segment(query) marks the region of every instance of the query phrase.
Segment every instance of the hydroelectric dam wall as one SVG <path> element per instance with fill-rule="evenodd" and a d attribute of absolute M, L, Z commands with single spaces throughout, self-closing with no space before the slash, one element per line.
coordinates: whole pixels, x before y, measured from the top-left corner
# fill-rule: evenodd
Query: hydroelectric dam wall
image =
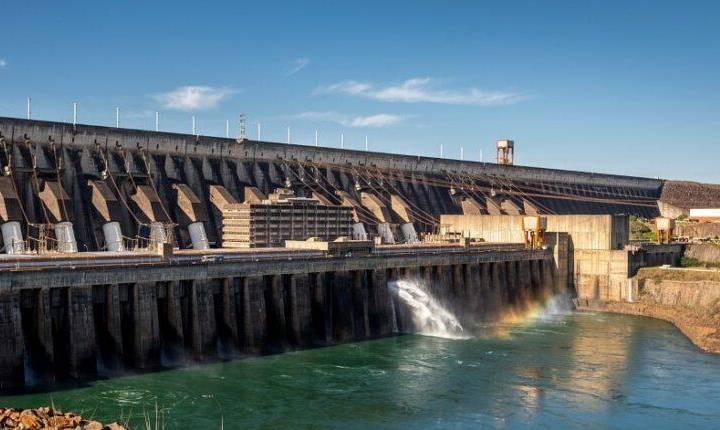
<path fill-rule="evenodd" d="M 0 388 L 5 388 L 142 369 L 344 342 L 416 331 L 410 309 L 391 292 L 395 279 L 422 279 L 437 299 L 469 320 L 493 318 L 566 287 L 558 278 L 553 250 L 526 250 L 523 246 L 498 244 L 465 246 L 418 245 L 378 246 L 368 255 L 329 255 L 323 251 L 275 248 L 236 250 L 221 247 L 222 205 L 251 200 L 281 189 L 331 205 L 352 206 L 355 224 L 362 224 L 370 237 L 379 233 L 380 226 L 412 226 L 416 232 L 437 232 L 440 214 L 514 214 L 555 213 L 656 215 L 662 180 L 283 144 L 16 119 L 0 118 L 0 222 L 20 226 L 7 237 L 20 236 L 39 254 L 7 253 L 16 243 L 2 243 L 6 253 L 0 254 Z M 123 251 L 112 251 L 103 227 L 117 222 L 125 239 L 147 239 L 147 226 L 155 222 L 171 228 L 177 249 L 171 255 L 147 253 L 147 247 L 128 247 Z M 43 252 L 48 243 L 73 233 L 77 249 L 68 252 Z M 191 225 L 204 225 L 210 249 L 191 249 Z M 54 232 L 42 229 L 62 224 L 72 229 Z"/>
<path fill-rule="evenodd" d="M 356 219 L 370 235 L 378 233 L 378 225 L 386 223 L 394 226 L 412 224 L 417 232 L 437 231 L 440 214 L 632 214 L 650 217 L 658 215 L 657 202 L 664 182 L 653 179 L 370 152 L 232 139 L 6 118 L 0 118 L 0 218 L 20 222 L 26 230 L 32 225 L 72 222 L 79 250 L 104 250 L 102 227 L 108 221 L 120 222 L 123 236 L 140 236 L 141 225 L 154 221 L 176 225 L 175 236 L 180 247 L 189 247 L 188 224 L 203 222 L 210 243 L 219 244 L 221 239 L 221 221 L 218 208 L 223 202 L 247 200 L 247 187 L 253 187 L 266 195 L 278 188 L 290 188 L 299 196 L 314 196 L 330 203 L 353 206 Z"/>
<path fill-rule="evenodd" d="M 391 292 L 392 280 L 423 279 L 432 295 L 462 318 L 490 318 L 509 310 L 523 310 L 526 305 L 557 292 L 556 269 L 552 250 L 527 250 L 517 246 L 482 246 L 470 247 L 418 248 L 379 247 L 372 255 L 329 257 L 318 251 L 179 251 L 168 258 L 144 253 L 103 259 L 79 254 L 46 259 L 27 267 L 0 271 L 0 389 L 26 385 L 44 385 L 56 380 L 91 377 L 134 369 L 148 369 L 255 354 L 273 353 L 293 348 L 328 345 L 416 331 L 410 309 Z"/>

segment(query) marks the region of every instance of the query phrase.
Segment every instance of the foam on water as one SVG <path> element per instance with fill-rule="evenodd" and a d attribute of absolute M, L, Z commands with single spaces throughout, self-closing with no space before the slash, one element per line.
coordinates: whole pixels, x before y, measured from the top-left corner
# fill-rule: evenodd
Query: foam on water
<path fill-rule="evenodd" d="M 398 280 L 390 283 L 391 290 L 408 308 L 412 314 L 412 318 L 418 331 L 418 333 L 431 336 L 455 339 L 466 338 L 463 328 L 459 321 L 454 314 L 444 307 L 428 292 L 423 284 L 413 280 Z"/>

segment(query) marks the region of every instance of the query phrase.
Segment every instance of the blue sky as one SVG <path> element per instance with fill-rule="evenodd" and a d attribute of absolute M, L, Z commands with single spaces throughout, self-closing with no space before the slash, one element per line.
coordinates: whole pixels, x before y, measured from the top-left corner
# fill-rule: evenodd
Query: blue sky
<path fill-rule="evenodd" d="M 468 1 L 358 2 L 168 2 L 26 1 L 3 4 L 0 37 L 0 116 L 25 116 L 27 96 L 32 96 L 34 119 L 72 120 L 72 101 L 78 101 L 80 122 L 114 126 L 116 105 L 120 107 L 122 127 L 153 129 L 155 111 L 161 111 L 161 130 L 190 132 L 192 115 L 196 115 L 200 134 L 224 136 L 226 119 L 232 120 L 232 135 L 237 134 L 237 114 L 246 113 L 249 137 L 256 137 L 256 122 L 262 123 L 262 139 L 284 141 L 291 126 L 293 143 L 314 144 L 314 129 L 319 129 L 321 146 L 339 146 L 342 132 L 348 148 L 363 149 L 366 135 L 372 150 L 436 156 L 442 143 L 446 157 L 459 158 L 463 146 L 466 159 L 492 158 L 495 139 L 515 138 L 517 164 L 703 181 L 720 183 L 720 2 L 623 1 L 473 2 Z"/>

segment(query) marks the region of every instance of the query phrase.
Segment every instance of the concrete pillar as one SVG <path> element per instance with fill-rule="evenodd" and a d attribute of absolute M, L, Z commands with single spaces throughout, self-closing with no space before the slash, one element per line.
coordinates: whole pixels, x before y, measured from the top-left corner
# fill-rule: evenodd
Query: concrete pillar
<path fill-rule="evenodd" d="M 500 312 L 502 306 L 504 306 L 507 302 L 507 289 L 504 263 L 500 262 L 491 263 L 490 284 L 495 293 L 494 312 Z"/>
<path fill-rule="evenodd" d="M 477 311 L 481 315 L 486 319 L 490 319 L 499 306 L 497 292 L 492 283 L 492 263 L 481 263 L 478 267 L 479 286 L 481 301 L 475 304 Z"/>
<path fill-rule="evenodd" d="M 286 301 L 285 296 L 285 275 L 273 275 L 269 277 L 269 286 L 265 294 L 267 315 L 268 339 L 268 346 L 276 350 L 282 350 L 286 349 L 288 337 L 288 322 L 286 317 L 285 308 Z"/>
<path fill-rule="evenodd" d="M 453 288 L 453 267 L 448 265 L 438 266 L 438 280 L 437 287 L 435 291 L 435 298 L 439 300 L 442 303 L 447 303 L 452 296 Z"/>
<path fill-rule="evenodd" d="M 324 273 L 310 274 L 310 280 L 312 291 L 312 317 L 313 343 L 320 345 L 325 345 L 332 342 L 332 326 L 333 316 L 332 297 L 326 283 L 327 274 Z"/>
<path fill-rule="evenodd" d="M 543 260 L 541 266 L 541 273 L 543 289 L 554 293 L 565 293 L 570 286 L 568 284 L 567 271 L 563 277 L 558 273 L 559 271 L 553 261 Z"/>
<path fill-rule="evenodd" d="M 425 283 L 426 287 L 430 290 L 433 288 L 434 280 L 434 274 L 433 276 L 434 267 L 430 266 L 424 266 L 420 268 L 420 274 L 421 278 L 420 281 Z"/>
<path fill-rule="evenodd" d="M 222 302 L 223 313 L 222 318 L 223 324 L 228 333 L 234 346 L 238 348 L 241 346 L 238 321 L 237 302 L 238 288 L 241 284 L 241 278 L 224 278 L 222 285 Z"/>
<path fill-rule="evenodd" d="M 452 309 L 459 309 L 462 304 L 465 303 L 467 298 L 466 293 L 465 273 L 464 269 L 465 265 L 460 264 L 452 265 L 452 293 L 448 301 Z"/>
<path fill-rule="evenodd" d="M 15 387 L 21 387 L 24 383 L 24 364 L 23 360 L 25 350 L 22 327 L 20 307 L 19 292 L 15 290 L 0 290 L 0 390 Z"/>
<path fill-rule="evenodd" d="M 477 268 L 477 264 L 471 263 L 461 266 L 463 283 L 462 296 L 456 298 L 456 308 L 459 312 L 460 315 L 473 315 L 473 320 L 475 313 L 475 304 L 478 299 L 479 294 L 479 289 L 477 276 L 474 277 L 473 268 L 475 269 L 475 275 L 478 275 Z"/>
<path fill-rule="evenodd" d="M 531 280 L 531 289 L 532 293 L 531 296 L 533 299 L 537 299 L 543 296 L 544 292 L 542 287 L 541 268 L 542 260 L 530 260 Z"/>
<path fill-rule="evenodd" d="M 120 303 L 119 286 L 116 284 L 107 286 L 105 291 L 106 297 L 106 325 L 108 338 L 107 342 L 110 346 L 110 353 L 113 354 L 117 357 L 122 357 L 123 351 L 122 331 L 121 308 Z"/>
<path fill-rule="evenodd" d="M 368 314 L 370 333 L 371 337 L 380 337 L 392 334 L 396 325 L 392 299 L 387 283 L 387 273 L 385 269 L 374 269 L 368 275 L 370 283 L 369 290 L 369 295 Z"/>
<path fill-rule="evenodd" d="M 259 276 L 245 278 L 243 292 L 243 310 L 242 314 L 244 346 L 250 352 L 261 352 L 265 345 L 266 329 L 265 281 L 263 277 Z"/>
<path fill-rule="evenodd" d="M 308 274 L 295 274 L 290 277 L 289 295 L 288 293 L 290 314 L 288 316 L 289 320 L 290 336 L 291 344 L 299 346 L 304 346 L 312 343 L 312 307 L 310 277 Z"/>
<path fill-rule="evenodd" d="M 518 267 L 517 262 L 510 261 L 501 263 L 503 267 L 506 278 L 505 287 L 507 294 L 508 301 L 505 303 L 516 304 L 520 299 L 520 293 L 522 289 L 519 283 L 518 274 Z"/>
<path fill-rule="evenodd" d="M 37 336 L 40 349 L 40 361 L 50 369 L 54 368 L 55 361 L 52 317 L 51 308 L 50 288 L 43 288 L 38 291 L 36 312 L 37 310 L 36 320 Z"/>
<path fill-rule="evenodd" d="M 156 368 L 160 366 L 161 362 L 160 332 L 157 305 L 157 286 L 153 283 L 137 283 L 132 286 L 131 292 L 133 327 L 133 342 L 134 352 L 133 361 L 136 367 L 140 369 Z"/>
<path fill-rule="evenodd" d="M 181 360 L 183 359 L 185 343 L 185 334 L 183 322 L 183 309 L 182 298 L 185 294 L 185 282 L 173 281 L 166 284 L 165 316 L 164 327 L 164 331 L 161 335 L 161 339 L 163 346 L 164 358 L 172 361 Z"/>
<path fill-rule="evenodd" d="M 554 282 L 563 292 L 567 288 L 573 288 L 574 267 L 572 245 L 568 233 L 553 233 L 546 237 L 546 239 L 549 245 L 553 246 L 554 267 L 552 272 L 556 279 Z M 553 284 L 545 284 L 549 286 Z"/>
<path fill-rule="evenodd" d="M 92 287 L 84 286 L 74 286 L 67 289 L 67 310 L 69 337 L 69 343 L 66 347 L 69 353 L 69 375 L 75 378 L 91 377 L 95 375 L 97 371 L 96 365 L 97 361 L 97 345 L 95 331 L 93 308 L 93 296 Z"/>
<path fill-rule="evenodd" d="M 368 308 L 368 297 L 367 282 L 365 276 L 365 271 L 357 271 L 352 271 L 352 296 L 351 294 L 353 316 L 355 323 L 355 339 L 367 339 L 370 335 Z"/>
<path fill-rule="evenodd" d="M 192 282 L 191 291 L 192 321 L 192 349 L 197 359 L 201 359 L 216 353 L 217 337 L 214 301 L 210 288 L 210 281 L 204 280 L 197 280 Z"/>
<path fill-rule="evenodd" d="M 516 263 L 519 287 L 518 292 L 518 301 L 522 304 L 526 304 L 531 296 L 532 298 L 532 292 L 531 269 L 530 260 L 522 260 Z"/>
<path fill-rule="evenodd" d="M 333 337 L 334 341 L 340 343 L 353 340 L 355 329 L 355 317 L 352 311 L 352 296 L 353 278 L 351 272 L 343 271 L 337 271 L 332 276 L 333 280 L 329 287 L 332 291 L 333 319 Z"/>

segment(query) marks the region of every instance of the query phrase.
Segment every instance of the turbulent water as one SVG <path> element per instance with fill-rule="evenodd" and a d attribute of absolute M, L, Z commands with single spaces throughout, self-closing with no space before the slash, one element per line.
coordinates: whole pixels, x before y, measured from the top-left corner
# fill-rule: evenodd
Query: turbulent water
<path fill-rule="evenodd" d="M 156 404 L 166 428 L 188 428 L 219 429 L 224 420 L 224 428 L 471 429 L 482 428 L 615 429 L 638 428 L 717 428 L 720 421 L 720 357 L 701 353 L 670 324 L 650 319 L 624 316 L 570 313 L 561 306 L 537 312 L 525 322 L 498 325 L 495 335 L 454 340 L 428 336 L 404 336 L 337 346 L 92 382 L 82 386 L 58 388 L 51 392 L 0 397 L 0 406 L 28 407 L 54 403 L 58 407 L 109 420 L 131 416 L 135 423 L 142 423 L 144 412 L 154 422 Z"/>
<path fill-rule="evenodd" d="M 464 330 L 459 320 L 453 313 L 437 302 L 435 298 L 430 295 L 423 283 L 413 280 L 400 280 L 389 283 L 392 292 L 405 304 L 411 313 L 412 317 L 417 333 L 427 335 L 448 338 L 461 338 L 465 337 Z"/>

